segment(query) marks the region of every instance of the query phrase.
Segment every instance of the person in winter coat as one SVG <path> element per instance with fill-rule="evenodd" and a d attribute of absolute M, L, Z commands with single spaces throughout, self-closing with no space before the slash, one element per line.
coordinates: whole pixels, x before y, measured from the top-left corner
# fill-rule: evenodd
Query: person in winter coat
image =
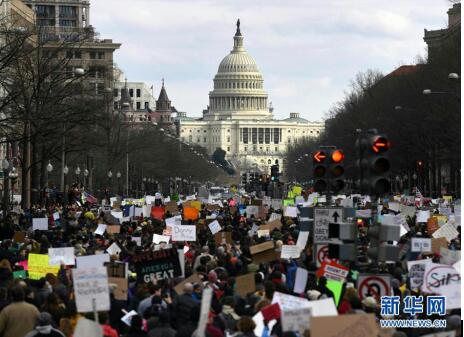
<path fill-rule="evenodd" d="M 257 337 L 254 333 L 254 329 L 256 328 L 256 325 L 250 316 L 244 316 L 239 319 L 237 326 L 240 333 L 237 337 Z"/>
<path fill-rule="evenodd" d="M 37 319 L 37 323 L 35 328 L 23 337 L 66 337 L 60 330 L 53 328 L 52 323 L 53 320 L 51 315 L 47 312 L 43 312 L 39 314 Z"/>

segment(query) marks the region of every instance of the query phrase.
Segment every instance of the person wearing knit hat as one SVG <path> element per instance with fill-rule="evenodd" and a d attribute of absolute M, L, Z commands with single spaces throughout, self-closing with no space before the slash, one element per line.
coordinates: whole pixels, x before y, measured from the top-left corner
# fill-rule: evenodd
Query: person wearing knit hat
<path fill-rule="evenodd" d="M 36 326 L 33 330 L 26 334 L 24 337 L 66 337 L 60 330 L 53 328 L 52 323 L 53 320 L 51 314 L 47 312 L 41 312 L 38 316 Z"/>
<path fill-rule="evenodd" d="M 315 290 L 308 290 L 307 293 L 308 298 L 310 301 L 314 301 L 318 299 L 321 294 L 319 291 Z"/>

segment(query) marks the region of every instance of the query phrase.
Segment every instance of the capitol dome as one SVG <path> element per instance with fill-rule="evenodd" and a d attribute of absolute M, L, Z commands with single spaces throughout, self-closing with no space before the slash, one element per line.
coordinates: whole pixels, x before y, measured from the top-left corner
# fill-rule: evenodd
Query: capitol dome
<path fill-rule="evenodd" d="M 267 102 L 268 96 L 263 86 L 263 78 L 254 59 L 245 49 L 243 45 L 243 37 L 240 31 L 240 22 L 238 19 L 236 33 L 234 37 L 234 46 L 230 53 L 221 60 L 216 76 L 214 78 L 214 90 L 209 93 L 210 103 L 209 108 L 204 116 L 205 119 L 210 120 L 241 119 L 272 119 L 272 114 L 269 109 Z"/>

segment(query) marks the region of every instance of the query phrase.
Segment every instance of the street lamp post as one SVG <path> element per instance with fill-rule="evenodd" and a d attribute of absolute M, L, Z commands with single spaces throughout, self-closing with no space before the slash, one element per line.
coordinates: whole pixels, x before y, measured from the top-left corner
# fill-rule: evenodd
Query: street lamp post
<path fill-rule="evenodd" d="M 67 183 L 67 174 L 69 173 L 69 169 L 67 165 L 65 165 L 65 166 L 62 171 L 63 171 L 63 198 L 66 205 L 67 203 L 67 190 L 68 192 Z"/>
<path fill-rule="evenodd" d="M 2 161 L 3 175 L 4 173 L 3 192 L 3 217 L 4 219 L 7 215 L 9 211 L 9 192 L 8 188 L 9 184 L 9 180 L 8 173 L 9 175 L 10 164 L 6 158 Z"/>
<path fill-rule="evenodd" d="M 53 165 L 49 162 L 46 167 L 46 179 L 44 189 L 45 200 L 45 204 L 48 204 L 48 201 L 50 196 L 49 179 L 49 175 L 53 170 Z"/>
<path fill-rule="evenodd" d="M 87 169 L 85 169 L 83 173 L 84 175 L 84 185 L 87 189 L 87 186 L 89 186 L 88 179 L 89 174 L 89 170 Z"/>
<path fill-rule="evenodd" d="M 14 200 L 14 186 L 17 181 L 18 177 L 18 175 L 17 171 L 15 167 L 13 167 L 9 174 L 9 177 L 11 181 L 11 200 L 12 204 Z"/>
<path fill-rule="evenodd" d="M 109 170 L 107 174 L 108 178 L 108 188 L 110 192 L 112 183 L 111 182 L 113 174 L 111 170 L 110 171 Z M 110 193 L 109 191 L 109 195 Z"/>
<path fill-rule="evenodd" d="M 79 166 L 78 165 L 76 169 L 75 170 L 76 180 L 79 184 L 81 170 Z"/>

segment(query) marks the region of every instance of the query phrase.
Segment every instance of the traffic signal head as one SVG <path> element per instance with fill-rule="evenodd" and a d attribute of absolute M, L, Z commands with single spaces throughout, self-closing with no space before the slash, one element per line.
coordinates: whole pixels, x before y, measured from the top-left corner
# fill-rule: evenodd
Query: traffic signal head
<path fill-rule="evenodd" d="M 358 251 L 357 245 L 354 243 L 329 243 L 328 248 L 328 252 L 329 258 L 333 259 L 337 259 L 347 261 L 357 261 Z"/>
<path fill-rule="evenodd" d="M 271 181 L 279 181 L 279 166 L 277 165 L 272 165 L 271 168 Z"/>
<path fill-rule="evenodd" d="M 373 129 L 359 137 L 357 144 L 359 149 L 360 156 L 358 164 L 362 173 L 360 184 L 362 191 L 374 195 L 379 196 L 388 193 L 391 189 L 390 181 L 388 177 L 390 169 L 390 162 L 388 156 L 388 152 L 390 148 L 390 143 L 386 136 L 378 134 L 377 130 Z"/>
<path fill-rule="evenodd" d="M 343 150 L 337 149 L 331 151 L 330 156 L 330 166 L 331 190 L 335 192 L 341 191 L 345 187 L 344 176 L 345 171 L 343 162 L 344 160 L 344 155 Z"/>
<path fill-rule="evenodd" d="M 313 156 L 313 166 L 314 188 L 315 192 L 322 192 L 327 191 L 328 187 L 329 187 L 328 182 L 326 178 L 327 168 L 327 162 L 326 160 L 327 156 L 326 152 L 322 150 L 317 150 L 319 151 L 314 152 L 312 158 Z"/>

